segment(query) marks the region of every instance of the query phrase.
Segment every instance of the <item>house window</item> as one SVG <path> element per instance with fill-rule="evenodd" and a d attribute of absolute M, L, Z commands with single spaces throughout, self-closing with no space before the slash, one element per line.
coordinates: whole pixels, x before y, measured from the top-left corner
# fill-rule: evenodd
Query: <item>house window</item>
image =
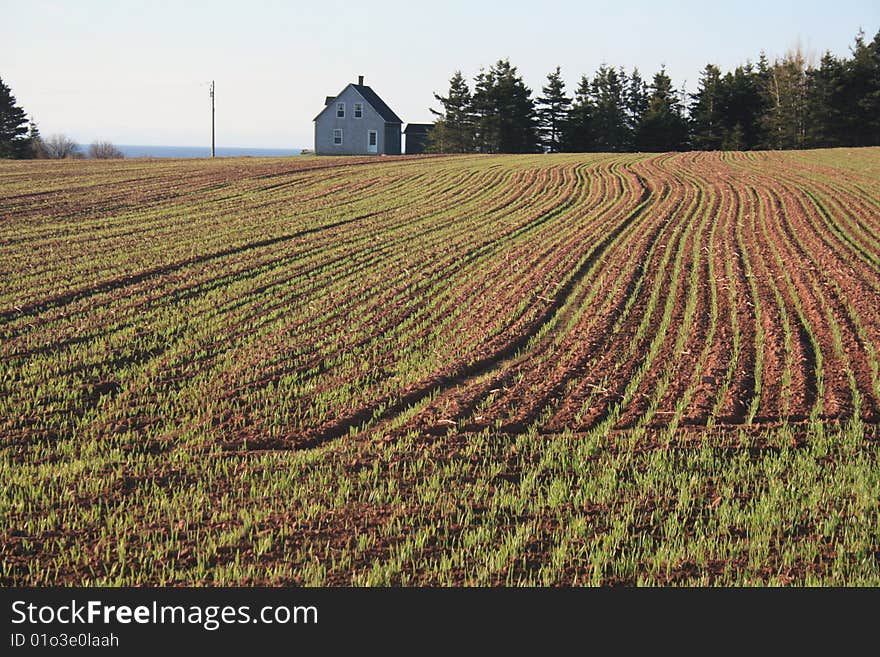
<path fill-rule="evenodd" d="M 337 107 L 336 114 L 337 118 L 345 118 L 345 103 L 341 102 L 337 103 Z"/>
<path fill-rule="evenodd" d="M 361 103 L 354 103 L 354 118 L 362 118 L 363 114 L 363 104 Z"/>
<path fill-rule="evenodd" d="M 333 139 L 334 145 L 343 145 L 343 129 L 333 129 Z"/>

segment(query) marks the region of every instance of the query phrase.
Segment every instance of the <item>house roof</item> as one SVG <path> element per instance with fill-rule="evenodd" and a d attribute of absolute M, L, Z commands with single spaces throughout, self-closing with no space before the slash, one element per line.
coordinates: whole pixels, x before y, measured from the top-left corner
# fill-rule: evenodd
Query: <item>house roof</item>
<path fill-rule="evenodd" d="M 386 123 L 395 123 L 402 124 L 403 122 L 373 90 L 369 86 L 350 83 L 340 92 L 339 96 L 349 87 L 353 87 L 374 109 Z M 338 96 L 327 96 L 325 99 L 325 108 L 316 116 L 315 121 Z"/>
<path fill-rule="evenodd" d="M 402 121 L 370 87 L 365 85 L 351 84 L 380 115 L 384 121 L 392 123 L 402 123 Z"/>
<path fill-rule="evenodd" d="M 404 134 L 425 134 L 431 130 L 434 127 L 433 124 L 413 123 L 409 123 L 404 131 Z"/>

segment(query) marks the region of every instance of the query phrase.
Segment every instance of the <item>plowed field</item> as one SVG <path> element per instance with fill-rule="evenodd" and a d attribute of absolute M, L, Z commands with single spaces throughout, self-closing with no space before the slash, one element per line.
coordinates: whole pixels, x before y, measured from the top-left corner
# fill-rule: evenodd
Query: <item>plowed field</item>
<path fill-rule="evenodd" d="M 880 354 L 880 149 L 838 149 L 812 152 L 185 160 L 0 162 L 0 564 L 2 585 L 94 584 L 511 585 L 719 584 L 880 585 Z"/>

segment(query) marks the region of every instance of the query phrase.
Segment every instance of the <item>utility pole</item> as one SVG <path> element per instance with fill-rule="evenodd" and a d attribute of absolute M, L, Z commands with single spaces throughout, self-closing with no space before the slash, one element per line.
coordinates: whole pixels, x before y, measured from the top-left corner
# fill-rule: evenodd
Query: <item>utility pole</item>
<path fill-rule="evenodd" d="M 212 80 L 210 89 L 211 105 L 211 122 L 212 126 L 211 131 L 211 157 L 214 158 L 215 156 L 215 100 L 214 81 Z"/>

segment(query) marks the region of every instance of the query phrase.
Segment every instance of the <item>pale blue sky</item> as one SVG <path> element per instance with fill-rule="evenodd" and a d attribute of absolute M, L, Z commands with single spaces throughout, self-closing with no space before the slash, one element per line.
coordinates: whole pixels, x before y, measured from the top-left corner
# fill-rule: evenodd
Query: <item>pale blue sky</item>
<path fill-rule="evenodd" d="M 210 143 L 209 81 L 217 80 L 217 145 L 290 148 L 313 146 L 313 117 L 320 111 L 325 95 L 334 95 L 360 74 L 405 122 L 428 122 L 435 92 L 445 92 L 451 72 L 460 68 L 468 79 L 500 58 L 509 58 L 535 92 L 539 92 L 547 73 L 559 65 L 571 91 L 583 73 L 591 75 L 601 62 L 639 68 L 647 79 L 664 63 L 676 84 L 694 90 L 700 69 L 709 61 L 727 70 L 765 51 L 771 59 L 797 44 L 818 57 L 825 49 L 844 56 L 860 26 L 871 39 L 880 27 L 880 3 L 876 0 L 804 0 L 719 2 L 688 0 L 658 2 L 608 1 L 513 0 L 484 2 L 459 0 L 355 2 L 336 0 L 310 2 L 261 0 L 245 2 L 202 1 L 0 0 L 4 24 L 0 46 L 0 76 L 12 89 L 21 107 L 37 120 L 43 134 L 64 133 L 83 143 L 105 138 L 119 144 L 196 145 Z"/>

